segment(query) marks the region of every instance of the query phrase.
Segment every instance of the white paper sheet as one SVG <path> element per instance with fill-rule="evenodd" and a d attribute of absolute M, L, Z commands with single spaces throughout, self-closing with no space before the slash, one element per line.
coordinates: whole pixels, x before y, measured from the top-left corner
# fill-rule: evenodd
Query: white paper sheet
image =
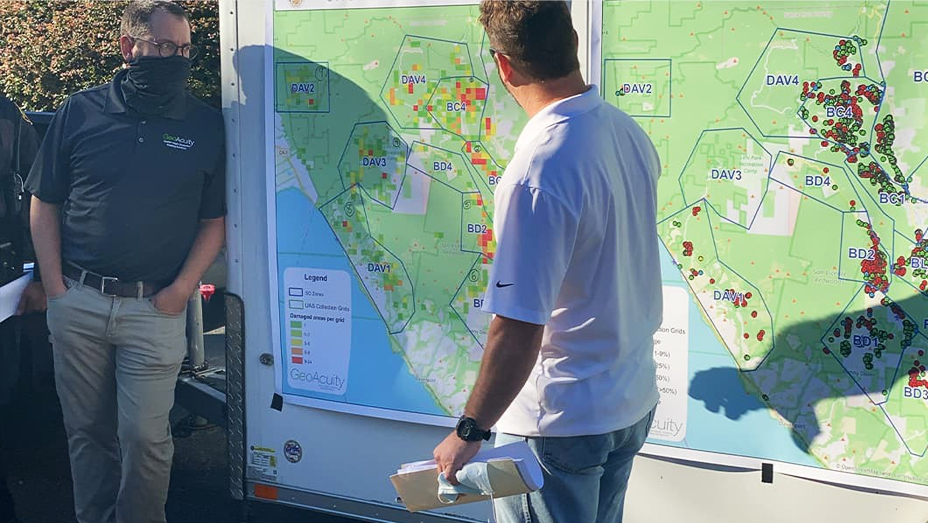
<path fill-rule="evenodd" d="M 15 313 L 21 297 L 26 287 L 32 280 L 32 273 L 28 272 L 21 277 L 1 287 L 0 288 L 0 322 L 4 321 L 10 317 Z"/>

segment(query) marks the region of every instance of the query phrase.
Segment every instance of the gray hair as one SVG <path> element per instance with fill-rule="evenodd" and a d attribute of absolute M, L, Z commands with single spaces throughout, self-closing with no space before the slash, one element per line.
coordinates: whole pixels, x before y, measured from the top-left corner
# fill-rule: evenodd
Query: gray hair
<path fill-rule="evenodd" d="M 189 19 L 183 7 L 176 3 L 166 0 L 132 0 L 125 9 L 122 16 L 120 30 L 122 35 L 137 37 L 147 36 L 151 34 L 151 20 L 154 13 L 158 11 L 162 11 L 183 19 L 189 23 Z"/>

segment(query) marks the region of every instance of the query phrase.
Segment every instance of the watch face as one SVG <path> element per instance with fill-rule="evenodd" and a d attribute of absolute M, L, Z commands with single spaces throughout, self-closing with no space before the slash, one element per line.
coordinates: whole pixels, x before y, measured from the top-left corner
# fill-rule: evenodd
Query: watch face
<path fill-rule="evenodd" d="M 457 433 L 460 438 L 466 441 L 470 441 L 473 439 L 476 427 L 476 421 L 470 418 L 462 418 L 459 422 L 457 428 Z"/>

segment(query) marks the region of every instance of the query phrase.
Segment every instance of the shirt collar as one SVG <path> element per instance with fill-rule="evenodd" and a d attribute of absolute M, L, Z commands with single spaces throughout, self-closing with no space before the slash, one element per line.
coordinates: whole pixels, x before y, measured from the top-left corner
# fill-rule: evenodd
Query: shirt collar
<path fill-rule="evenodd" d="M 122 91 L 121 84 L 128 71 L 127 69 L 123 69 L 116 74 L 109 85 L 108 94 L 104 103 L 104 112 L 111 114 L 122 114 L 129 113 L 131 110 L 127 105 Z M 186 120 L 186 113 L 187 101 L 185 96 L 180 100 L 171 106 L 163 113 L 163 117 L 174 120 Z"/>
<path fill-rule="evenodd" d="M 575 117 L 599 107 L 603 102 L 595 85 L 591 85 L 586 91 L 580 94 L 554 102 L 545 107 L 531 118 L 525 126 L 519 136 L 515 147 L 516 151 L 526 146 L 530 143 L 545 129 L 559 122 Z"/>

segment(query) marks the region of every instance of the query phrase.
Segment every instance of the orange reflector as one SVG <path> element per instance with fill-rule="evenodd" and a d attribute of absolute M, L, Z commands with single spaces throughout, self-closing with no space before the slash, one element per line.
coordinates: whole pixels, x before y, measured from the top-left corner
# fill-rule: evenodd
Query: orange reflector
<path fill-rule="evenodd" d="M 255 497 L 263 499 L 272 500 L 278 500 L 278 489 L 277 487 L 260 484 L 256 484 L 254 488 L 254 493 Z"/>

